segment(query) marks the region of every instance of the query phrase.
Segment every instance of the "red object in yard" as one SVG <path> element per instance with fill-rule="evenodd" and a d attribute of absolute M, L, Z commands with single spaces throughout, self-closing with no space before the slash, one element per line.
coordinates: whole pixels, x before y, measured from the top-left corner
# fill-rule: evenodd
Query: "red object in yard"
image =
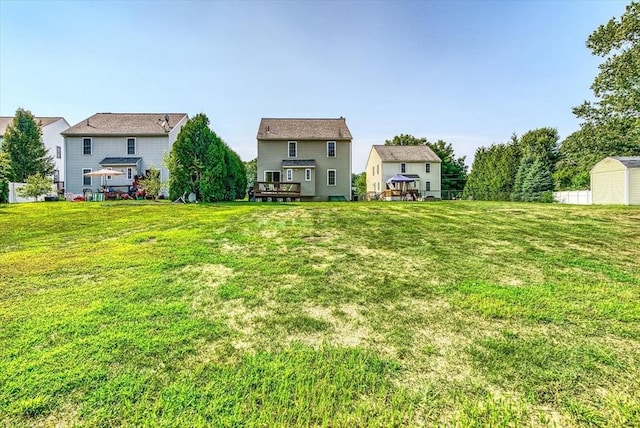
<path fill-rule="evenodd" d="M 77 202 L 81 201 L 85 201 L 85 198 L 82 196 L 77 196 L 72 200 Z"/>

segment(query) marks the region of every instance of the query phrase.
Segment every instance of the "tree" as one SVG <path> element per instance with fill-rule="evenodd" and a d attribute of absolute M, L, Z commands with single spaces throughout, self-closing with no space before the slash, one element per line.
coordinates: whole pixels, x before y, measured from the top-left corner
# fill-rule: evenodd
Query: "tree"
<path fill-rule="evenodd" d="M 150 196 L 154 199 L 158 198 L 163 187 L 163 184 L 160 179 L 160 170 L 152 165 L 148 169 L 147 174 L 140 180 L 140 184 L 144 191 L 146 196 Z"/>
<path fill-rule="evenodd" d="M 22 197 L 33 197 L 37 202 L 37 197 L 41 195 L 46 194 L 52 191 L 52 186 L 53 184 L 51 179 L 42 177 L 42 176 L 35 174 L 30 176 L 25 179 L 25 185 L 17 189 L 17 194 Z"/>
<path fill-rule="evenodd" d="M 253 187 L 254 184 L 257 179 L 257 158 L 255 158 L 251 160 L 244 163 L 246 171 L 247 182 L 248 186 Z"/>
<path fill-rule="evenodd" d="M 10 181 L 11 171 L 11 166 L 10 159 L 8 154 L 0 150 L 0 203 L 4 203 L 8 202 L 9 192 L 9 187 L 8 185 Z"/>
<path fill-rule="evenodd" d="M 465 164 L 465 157 L 456 158 L 452 145 L 442 140 L 439 140 L 435 143 L 425 142 L 442 161 L 441 166 L 441 186 L 443 199 L 450 199 L 461 195 L 467 180 L 467 167 Z"/>
<path fill-rule="evenodd" d="M 204 114 L 200 113 L 188 121 L 182 128 L 173 146 L 170 154 L 166 159 L 166 164 L 170 172 L 169 187 L 170 198 L 176 199 L 187 193 L 195 192 L 197 199 L 205 202 L 228 201 L 244 195 L 246 184 L 246 171 L 238 155 L 229 148 L 209 127 L 209 120 Z"/>
<path fill-rule="evenodd" d="M 417 138 L 409 134 L 401 134 L 394 136 L 392 140 L 386 140 L 384 144 L 388 146 L 397 145 L 423 145 L 427 144 L 427 138 Z"/>
<path fill-rule="evenodd" d="M 520 138 L 518 146 L 521 156 L 514 182 L 511 199 L 518 201 L 540 201 L 542 192 L 553 190 L 553 182 L 552 175 L 554 171 L 554 166 L 558 158 L 558 144 L 559 136 L 556 129 L 545 127 L 528 131 Z"/>
<path fill-rule="evenodd" d="M 521 157 L 519 140 L 514 133 L 509 143 L 493 144 L 489 148 L 481 147 L 476 150 L 473 165 L 464 189 L 463 196 L 481 200 L 510 200 Z"/>
<path fill-rule="evenodd" d="M 27 177 L 34 175 L 47 176 L 52 175 L 54 168 L 53 158 L 48 155 L 48 151 L 43 144 L 41 137 L 41 128 L 30 111 L 19 108 L 16 113 L 11 124 L 8 125 L 2 141 L 2 151 L 8 154 L 11 164 L 11 180 L 18 182 L 25 182 Z"/>
<path fill-rule="evenodd" d="M 619 120 L 640 126 L 640 3 L 632 1 L 627 7 L 620 19 L 613 18 L 608 21 L 606 25 L 600 25 L 588 38 L 586 44 L 593 54 L 603 58 L 604 62 L 599 66 L 600 70 L 591 87 L 597 100 L 593 102 L 586 101 L 581 105 L 574 108 L 574 114 L 588 123 L 595 125 L 608 123 L 612 121 Z"/>
<path fill-rule="evenodd" d="M 365 195 L 367 191 L 366 186 L 366 172 L 363 172 L 359 174 L 352 174 L 352 186 L 355 187 L 356 191 L 356 195 L 361 196 Z"/>

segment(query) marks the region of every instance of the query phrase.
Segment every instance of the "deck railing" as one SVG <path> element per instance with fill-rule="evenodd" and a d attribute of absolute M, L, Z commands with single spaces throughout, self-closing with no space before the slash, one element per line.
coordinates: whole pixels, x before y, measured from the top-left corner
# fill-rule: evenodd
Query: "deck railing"
<path fill-rule="evenodd" d="M 275 199 L 280 198 L 300 198 L 301 188 L 301 183 L 297 182 L 254 182 L 254 196 L 256 200 L 260 199 L 269 198 Z"/>

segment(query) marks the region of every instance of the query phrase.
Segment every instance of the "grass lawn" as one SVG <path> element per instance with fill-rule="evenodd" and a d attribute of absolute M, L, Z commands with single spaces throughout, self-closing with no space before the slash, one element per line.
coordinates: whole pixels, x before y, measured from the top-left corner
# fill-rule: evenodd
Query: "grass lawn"
<path fill-rule="evenodd" d="M 0 424 L 7 426 L 490 426 L 640 426 L 640 208 L 468 202 L 414 203 L 337 203 L 188 205 L 128 202 L 96 203 L 43 203 L 0 206 Z"/>

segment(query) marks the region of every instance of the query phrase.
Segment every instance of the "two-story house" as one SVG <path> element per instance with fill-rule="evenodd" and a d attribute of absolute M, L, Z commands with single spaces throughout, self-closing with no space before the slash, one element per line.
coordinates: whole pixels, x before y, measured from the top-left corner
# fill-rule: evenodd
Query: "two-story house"
<path fill-rule="evenodd" d="M 63 131 L 66 157 L 66 170 L 65 181 L 67 193 L 82 193 L 84 189 L 95 189 L 101 185 L 98 180 L 84 174 L 101 169 L 111 169 L 119 171 L 121 175 L 107 176 L 105 185 L 112 188 L 124 190 L 132 183 L 135 176 L 142 176 L 152 166 L 160 170 L 160 179 L 165 182 L 169 174 L 163 163 L 165 154 L 169 153 L 181 128 L 189 120 L 186 113 L 161 113 L 98 113 Z"/>
<path fill-rule="evenodd" d="M 300 201 L 351 200 L 351 190 L 352 136 L 343 117 L 333 119 L 285 119 L 265 118 L 261 119 L 257 136 L 257 175 L 259 183 L 284 183 L 278 188 L 294 188 L 299 191 Z"/>
<path fill-rule="evenodd" d="M 371 196 L 380 194 L 386 190 L 388 186 L 387 181 L 396 175 L 400 175 L 412 179 L 420 197 L 427 198 L 441 198 L 441 159 L 435 154 L 431 148 L 425 145 L 407 146 L 397 146 L 373 145 L 368 158 L 366 169 L 367 194 Z"/>
<path fill-rule="evenodd" d="M 40 124 L 42 135 L 42 142 L 47 149 L 50 156 L 52 156 L 54 163 L 53 182 L 60 191 L 64 188 L 65 165 L 64 154 L 64 140 L 61 133 L 70 127 L 69 123 L 62 117 L 35 117 L 34 119 Z M 13 121 L 13 117 L 0 117 L 0 143 L 7 128 Z"/>

